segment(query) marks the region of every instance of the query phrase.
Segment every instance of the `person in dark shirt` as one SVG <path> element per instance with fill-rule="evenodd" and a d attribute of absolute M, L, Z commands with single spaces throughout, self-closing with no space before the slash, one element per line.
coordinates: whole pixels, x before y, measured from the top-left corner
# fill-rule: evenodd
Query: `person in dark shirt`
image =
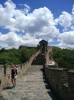
<path fill-rule="evenodd" d="M 16 80 L 17 74 L 17 70 L 16 66 L 12 64 L 11 69 L 11 81 L 13 85 L 13 87 L 16 86 Z"/>

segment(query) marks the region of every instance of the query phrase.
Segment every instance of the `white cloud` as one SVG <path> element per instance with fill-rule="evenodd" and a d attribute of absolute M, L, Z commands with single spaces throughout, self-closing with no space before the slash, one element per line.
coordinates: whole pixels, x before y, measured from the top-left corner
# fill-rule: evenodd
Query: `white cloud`
<path fill-rule="evenodd" d="M 27 16 L 23 14 L 20 14 L 20 11 L 19 14 L 18 12 L 19 16 L 16 16 L 16 20 L 15 27 L 18 28 L 16 29 L 20 31 L 23 30 L 29 33 L 30 34 L 31 34 L 37 37 L 38 36 L 40 38 L 50 41 L 52 37 L 52 42 L 53 40 L 59 33 L 59 28 L 58 30 L 55 26 L 55 22 L 53 16 L 53 15 L 49 9 L 45 7 L 43 8 L 36 9 L 31 13 L 27 15 Z M 21 20 L 21 25 L 20 23 Z"/>
<path fill-rule="evenodd" d="M 74 6 L 73 4 L 72 15 L 74 15 Z"/>
<path fill-rule="evenodd" d="M 72 15 L 67 12 L 63 11 L 65 12 L 61 12 L 63 13 L 59 16 L 59 18 L 55 20 L 57 24 L 58 22 L 64 29 L 65 30 L 69 28 L 71 26 L 72 22 Z"/>
<path fill-rule="evenodd" d="M 5 3 L 5 7 L 4 8 L 1 4 L 0 9 L 0 13 L 2 13 L 2 15 L 0 15 L 0 19 L 2 19 L 2 22 L 0 22 L 0 26 L 4 26 L 5 28 L 9 29 L 10 32 L 5 35 L 2 36 L 6 37 L 7 36 L 11 39 L 11 38 L 12 37 L 8 36 L 9 34 L 9 33 L 24 32 L 23 36 L 24 38 L 24 34 L 28 33 L 30 37 L 29 36 L 30 44 L 29 42 L 29 41 L 27 43 L 23 43 L 27 41 L 25 38 L 23 42 L 23 38 L 20 37 L 21 39 L 22 42 L 19 44 L 24 44 L 22 43 L 29 45 L 27 44 L 31 45 L 29 44 L 36 46 L 35 45 L 39 42 L 34 42 L 32 43 L 31 39 L 33 40 L 34 38 L 34 41 L 38 41 L 42 38 L 43 40 L 43 38 L 49 41 L 53 40 L 59 33 L 59 30 L 55 27 L 55 23 L 53 15 L 50 10 L 46 7 L 41 8 L 37 9 L 35 9 L 32 13 L 28 13 L 30 9 L 31 8 L 27 5 L 26 4 L 24 5 L 25 7 L 23 11 L 16 8 L 16 5 L 10 0 Z M 19 37 L 16 33 L 16 35 L 12 34 L 15 36 L 15 38 L 13 38 L 14 41 L 13 42 L 9 43 L 8 42 L 10 41 L 6 42 L 8 43 L 9 46 L 9 44 L 15 46 L 17 43 L 18 42 L 14 40 L 17 40 L 15 39 L 17 36 L 17 38 Z M 35 38 L 38 37 L 39 37 L 39 39 Z"/>
<path fill-rule="evenodd" d="M 21 45 L 30 46 L 36 46 L 39 42 L 41 40 L 37 39 L 36 40 L 33 36 L 29 36 L 31 35 L 27 33 L 24 35 L 17 34 L 14 32 L 9 32 L 8 34 L 4 34 L 0 33 L 0 46 L 4 48 L 10 48 L 14 47 L 17 48 Z"/>
<path fill-rule="evenodd" d="M 20 45 L 35 46 L 36 46 L 41 39 L 44 39 L 51 43 L 55 41 L 55 39 L 57 39 L 59 40 L 59 44 L 58 45 L 62 47 L 66 47 L 68 44 L 68 46 L 72 46 L 73 49 L 74 47 L 73 45 L 74 43 L 73 39 L 74 35 L 73 36 L 74 28 L 74 5 L 72 11 L 72 13 L 71 14 L 65 11 L 63 11 L 59 17 L 55 19 L 54 16 L 50 10 L 46 7 L 36 9 L 32 12 L 30 12 L 30 8 L 31 9 L 27 4 L 22 5 L 25 7 L 22 9 L 18 9 L 16 8 L 16 4 L 13 3 L 12 0 L 8 0 L 7 3 L 6 1 L 3 7 L 0 3 L 0 27 L 4 26 L 2 27 L 9 30 L 10 31 L 6 34 L 4 34 L 0 33 L 0 46 L 2 47 L 9 48 L 14 47 L 18 48 Z M 59 30 L 61 30 L 57 28 L 57 25 L 59 25 L 64 28 L 63 29 L 61 33 Z M 19 34 L 16 33 L 19 32 Z M 64 33 L 63 31 L 64 29 Z"/>
<path fill-rule="evenodd" d="M 25 14 L 28 14 L 29 10 L 30 12 L 30 7 L 26 4 L 24 4 L 25 9 L 24 7 Z"/>
<path fill-rule="evenodd" d="M 74 31 L 68 31 L 70 32 L 65 32 L 59 35 L 58 39 L 59 45 L 60 47 L 67 48 L 73 48 L 74 50 Z"/>
<path fill-rule="evenodd" d="M 26 15 L 22 12 L 20 10 L 16 10 L 16 12 L 15 16 L 16 20 L 15 25 L 17 29 L 21 30 L 21 29 L 25 30 L 30 33 L 34 33 L 32 34 L 37 33 L 35 32 L 42 30 L 40 29 L 46 26 L 47 26 L 47 27 L 52 25 L 53 26 L 55 24 L 53 19 L 53 15 L 49 9 L 45 7 L 43 8 L 36 9 L 31 13 L 30 13 L 27 15 Z M 21 25 L 20 23 L 21 21 Z"/>
<path fill-rule="evenodd" d="M 73 6 L 72 13 L 70 14 L 67 12 L 63 12 L 62 15 L 61 14 L 59 18 L 55 20 L 57 24 L 58 22 L 62 27 L 63 25 L 63 27 L 65 31 L 64 33 L 63 30 L 61 34 L 59 34 L 58 39 L 59 44 L 57 45 L 63 48 L 70 48 L 74 49 L 74 4 Z"/>
<path fill-rule="evenodd" d="M 71 28 L 74 32 L 74 6 L 73 4 L 72 15 L 72 24 Z"/>
<path fill-rule="evenodd" d="M 10 48 L 14 46 L 14 47 L 18 45 L 19 42 L 20 44 L 20 37 L 16 34 L 13 32 L 9 32 L 8 34 L 4 34 L 0 33 L 0 43 L 3 48 L 5 45 L 5 48 L 9 48 L 10 46 Z"/>

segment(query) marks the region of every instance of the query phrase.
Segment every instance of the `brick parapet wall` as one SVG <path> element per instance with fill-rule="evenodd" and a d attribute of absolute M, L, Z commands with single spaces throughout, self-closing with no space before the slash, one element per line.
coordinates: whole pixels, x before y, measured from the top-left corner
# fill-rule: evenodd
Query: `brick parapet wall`
<path fill-rule="evenodd" d="M 71 70 L 69 71 L 63 68 L 53 68 L 46 66 L 45 69 L 45 74 L 47 78 L 48 81 L 56 93 L 57 92 L 63 99 L 64 100 L 74 100 L 74 70 Z"/>
<path fill-rule="evenodd" d="M 45 67 L 45 74 L 49 83 L 57 94 L 59 94 L 60 97 L 64 100 L 74 100 L 74 70 L 70 70 L 63 68 L 58 68 L 56 64 L 55 65 L 55 61 L 53 65 L 52 63 L 52 60 L 49 59 L 49 52 L 51 52 L 51 50 L 49 50 L 50 48 L 49 46 L 46 56 L 46 63 L 44 69 Z"/>

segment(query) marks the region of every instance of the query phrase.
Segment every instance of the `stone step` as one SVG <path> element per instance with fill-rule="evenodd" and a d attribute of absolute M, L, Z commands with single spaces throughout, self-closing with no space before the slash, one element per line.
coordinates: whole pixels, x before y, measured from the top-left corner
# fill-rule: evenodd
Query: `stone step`
<path fill-rule="evenodd" d="M 39 65 L 43 65 L 45 63 L 45 59 L 44 55 L 40 54 L 33 60 L 32 65 L 36 65 L 34 64 Z"/>

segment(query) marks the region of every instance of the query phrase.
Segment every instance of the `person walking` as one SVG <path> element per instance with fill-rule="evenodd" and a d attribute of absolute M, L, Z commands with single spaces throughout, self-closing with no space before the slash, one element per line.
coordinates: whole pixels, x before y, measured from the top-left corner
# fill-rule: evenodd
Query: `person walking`
<path fill-rule="evenodd" d="M 12 64 L 11 67 L 11 81 L 14 88 L 16 85 L 17 72 L 17 70 L 16 66 Z"/>

